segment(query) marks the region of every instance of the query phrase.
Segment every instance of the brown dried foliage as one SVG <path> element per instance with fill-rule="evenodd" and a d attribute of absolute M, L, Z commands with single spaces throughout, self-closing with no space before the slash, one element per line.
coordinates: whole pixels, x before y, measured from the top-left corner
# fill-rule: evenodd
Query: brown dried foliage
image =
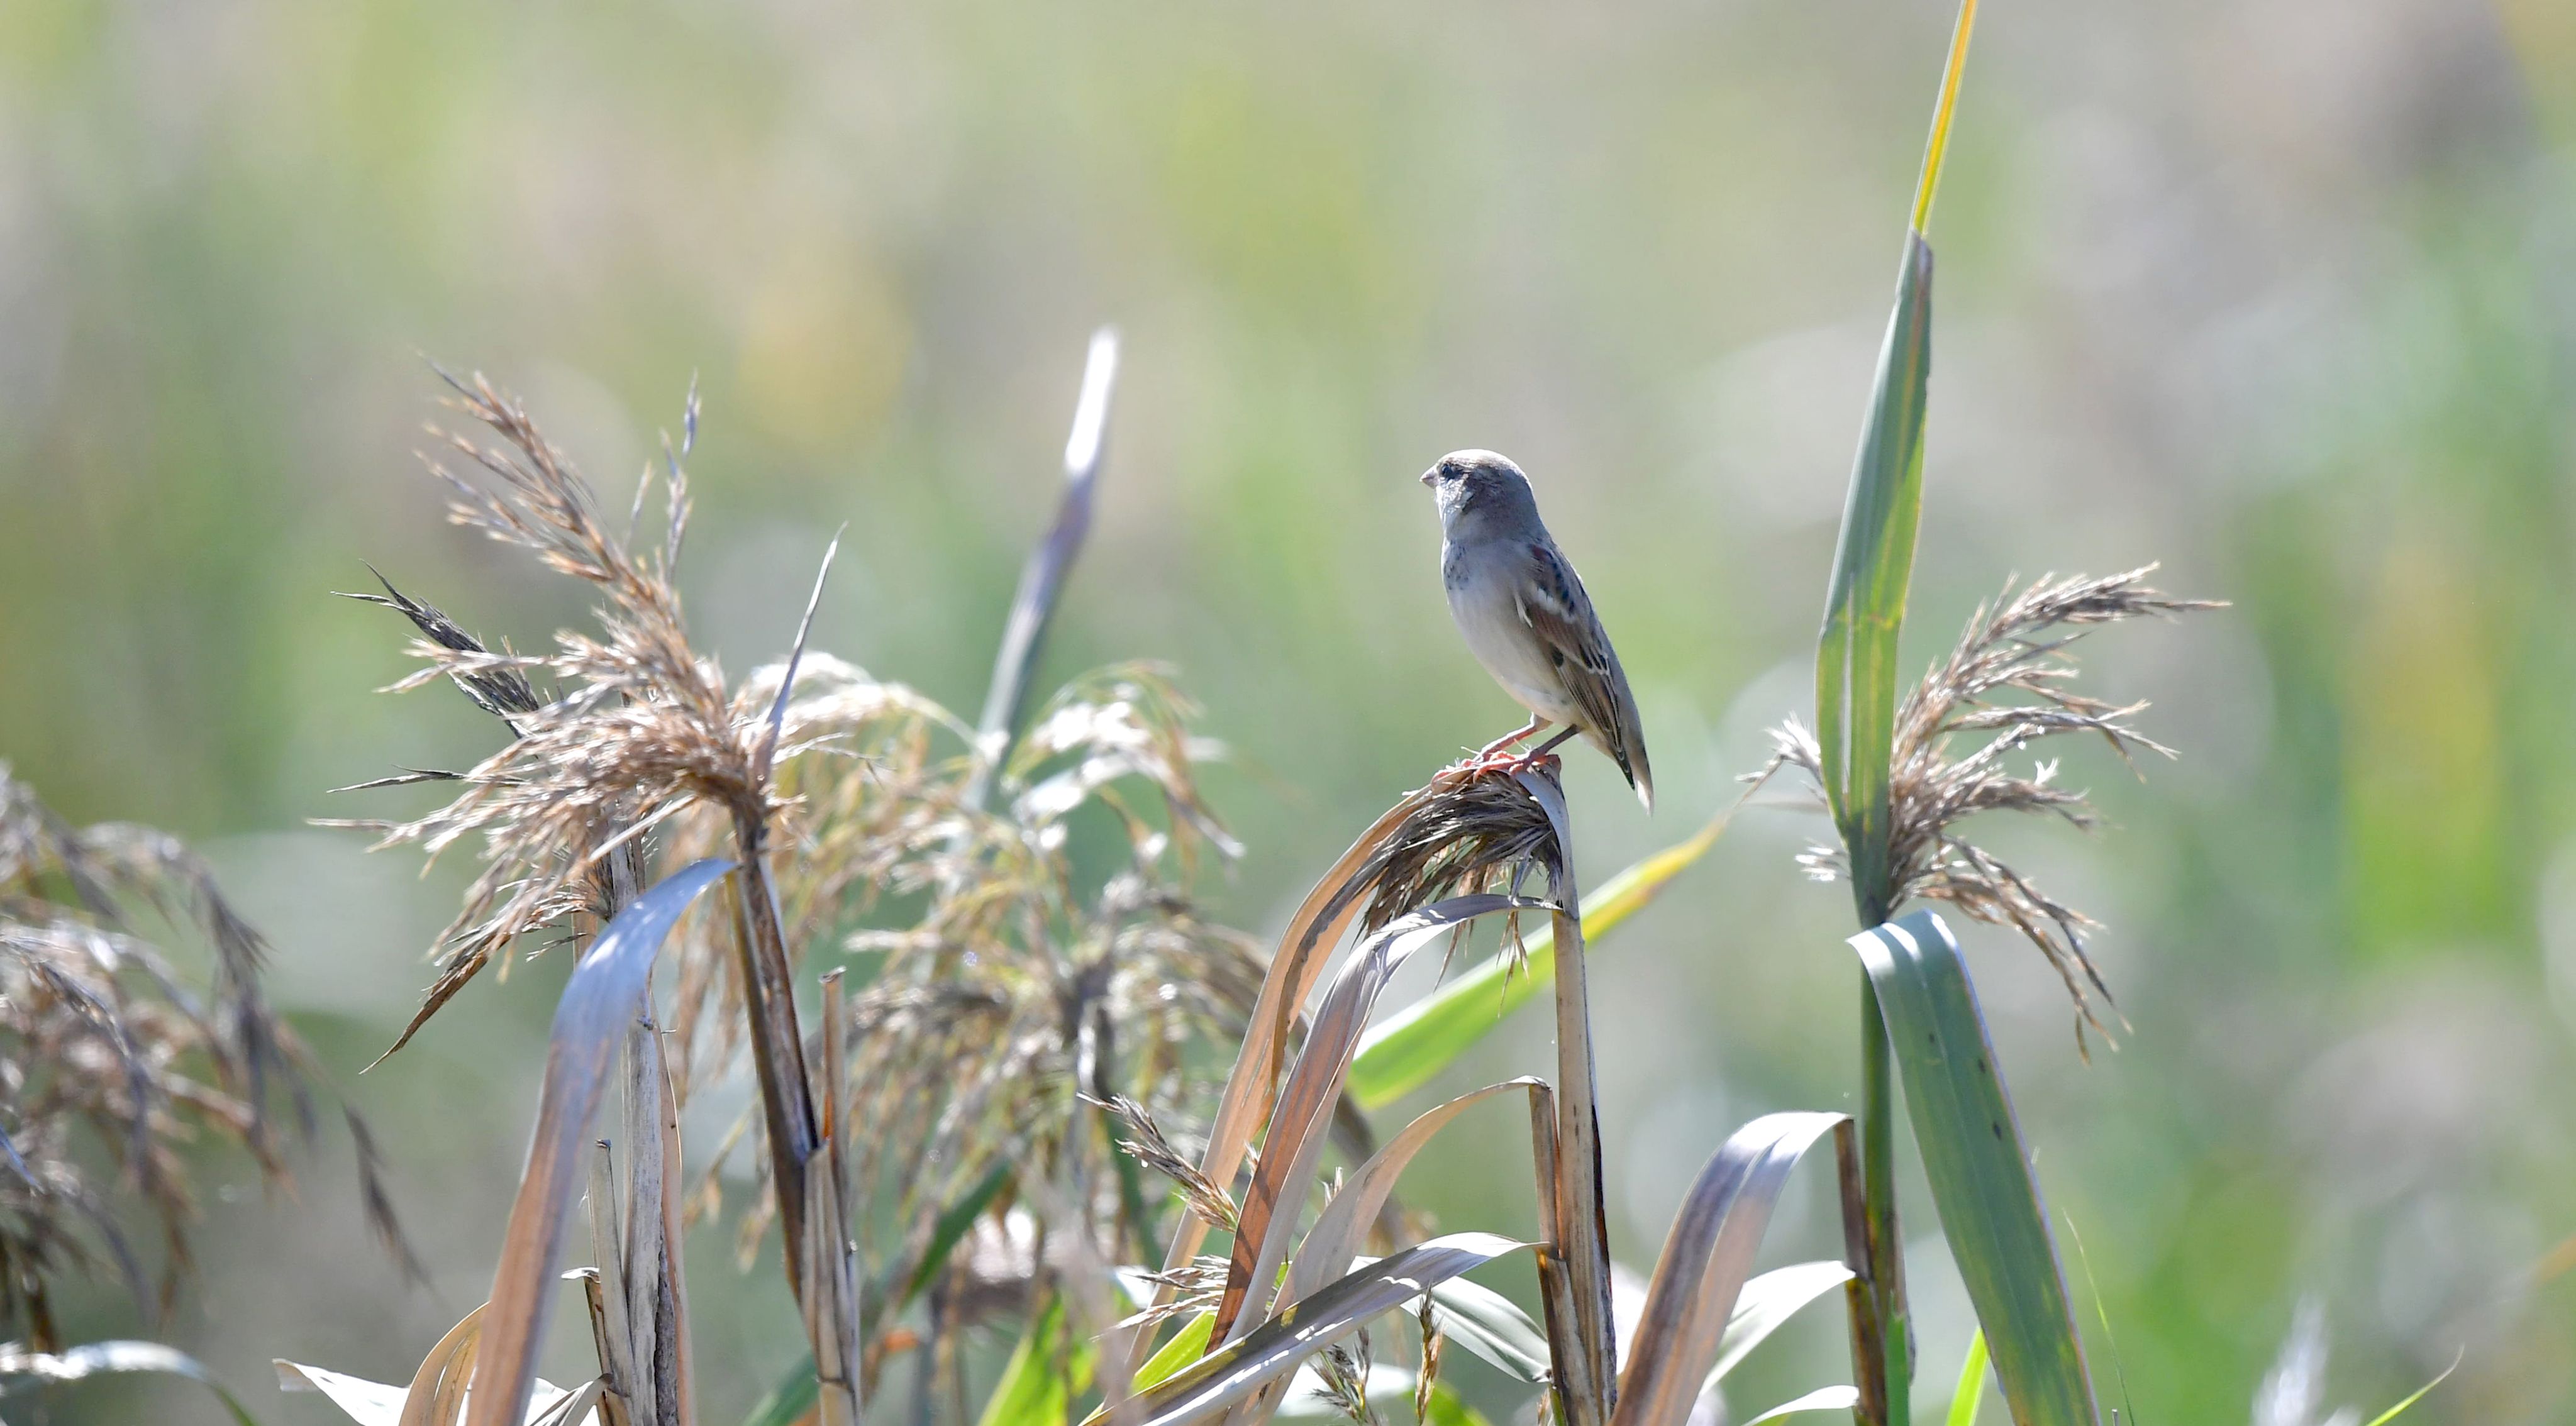
<path fill-rule="evenodd" d="M 2108 577 L 2043 577 L 2016 593 L 2009 581 L 1994 603 L 1980 606 L 1949 655 L 1907 694 L 1897 710 L 1891 783 L 1890 907 L 1914 898 L 1947 901 L 1972 918 L 2013 929 L 2039 949 L 2061 976 L 2076 1007 L 2079 1048 L 2087 1025 L 2108 1035 L 2094 1003 L 2113 1010 L 2110 992 L 2086 953 L 2085 934 L 2097 924 L 1961 834 L 1959 823 L 1983 812 L 2045 814 L 2089 830 L 2098 820 L 2086 793 L 2060 785 L 2053 759 L 2019 772 L 2008 761 L 2043 739 L 2066 734 L 2097 735 L 2131 766 L 2138 752 L 2175 756 L 2130 723 L 2148 703 L 2114 704 L 2077 693 L 2069 685 L 2079 671 L 2067 649 L 2093 625 L 2221 607 L 2213 602 L 2171 598 L 2143 583 L 2155 565 Z M 1812 731 L 1793 718 L 1774 731 L 1776 753 L 1754 782 L 1795 766 L 1821 784 L 1821 757 Z M 1811 876 L 1828 882 L 1849 876 L 1844 849 L 1818 844 L 1798 857 Z"/>
<path fill-rule="evenodd" d="M 788 714 L 778 781 L 793 839 L 775 867 L 791 943 L 884 957 L 840 1031 L 849 1038 L 853 1182 L 895 1193 L 905 1246 L 883 1267 L 908 1279 L 942 1209 L 1001 1162 L 1042 1181 L 1090 1164 L 1106 1143 L 1082 1098 L 1134 1097 L 1170 1109 L 1185 1100 L 1184 1056 L 1238 1036 L 1261 975 L 1251 943 L 1198 914 L 1186 884 L 1206 850 L 1234 850 L 1196 793 L 1187 706 L 1158 669 L 1129 665 L 1088 675 L 1060 693 L 1019 743 L 1000 779 L 997 811 L 969 805 L 973 738 L 961 721 L 923 698 L 823 656 L 809 656 Z M 700 1075 L 731 1059 L 741 988 L 721 948 L 730 913 L 720 907 L 683 926 L 677 1044 Z M 1122 863 L 1095 887 L 1083 884 L 1068 853 L 1072 817 L 1095 806 L 1125 835 Z M 1081 1173 L 1093 1190 L 1067 1205 L 1083 1222 L 1051 1225 L 1107 1242 L 1120 1230 L 1106 1175 Z M 721 841 L 723 825 L 694 812 L 674 820 L 661 855 L 674 865 Z M 766 1204 L 744 1221 L 746 1247 L 766 1223 Z M 747 693 L 774 692 L 774 679 L 755 674 Z M 1158 817 L 1134 801 L 1137 788 L 1160 804 Z M 712 1168 L 695 1204 L 713 1202 Z"/>
<path fill-rule="evenodd" d="M 167 1309 L 191 1262 L 187 1229 L 196 1212 L 191 1153 L 202 1141 L 226 1141 L 246 1150 L 270 1186 L 293 1191 L 282 1140 L 312 1134 L 309 1055 L 260 993 L 266 945 L 223 897 L 202 861 L 168 834 L 128 823 L 72 827 L 0 764 L 0 1319 L 45 1351 L 59 1346 L 50 1307 L 50 1283 L 63 1274 L 117 1273 L 146 1305 Z M 366 1207 L 375 1226 L 409 1271 L 419 1271 L 398 1235 L 363 1124 L 351 1113 Z M 137 928 L 145 917 L 196 938 L 207 952 L 203 990 Z M 151 1288 L 126 1217 L 129 1199 L 158 1227 L 162 1273 Z"/>
<path fill-rule="evenodd" d="M 454 780 L 464 787 L 449 804 L 402 823 L 354 823 L 381 832 L 378 848 L 414 843 L 434 857 L 459 840 L 478 840 L 482 866 L 440 942 L 437 976 L 396 1050 L 514 939 L 542 927 L 569 927 L 578 913 L 602 920 L 612 911 L 611 859 L 619 848 L 683 806 L 704 802 L 762 817 L 772 808 L 758 765 L 766 729 L 756 714 L 742 717 L 715 663 L 690 649 L 673 576 L 691 507 L 679 451 L 671 452 L 663 485 L 666 525 L 660 548 L 639 554 L 604 527 L 587 483 L 518 405 L 479 378 L 453 380 L 451 406 L 490 430 L 498 444 L 432 427 L 442 451 L 422 458 L 451 488 L 450 517 L 596 588 L 598 635 L 562 630 L 549 654 L 494 653 L 439 613 L 389 588 L 383 602 L 405 614 L 423 634 L 409 648 L 425 666 L 393 686 L 397 691 L 447 677 L 508 722 L 516 738 Z M 481 485 L 451 471 L 444 457 L 460 457 L 489 478 Z M 539 702 L 530 675 L 543 675 L 558 691 Z"/>
<path fill-rule="evenodd" d="M 441 455 L 460 455 L 486 479 L 470 483 L 428 458 L 456 492 L 450 516 L 597 588 L 599 633 L 557 633 L 551 654 L 496 653 L 434 608 L 394 591 L 364 597 L 410 619 L 422 668 L 394 688 L 447 678 L 510 725 L 514 741 L 466 772 L 387 779 L 451 778 L 463 788 L 449 804 L 409 823 L 366 823 L 385 846 L 478 843 L 482 867 L 441 944 L 436 978 L 405 1040 L 514 939 L 544 927 L 574 933 L 611 907 L 605 873 L 629 850 L 666 871 L 704 855 L 731 855 L 743 821 L 764 827 L 789 960 L 801 963 L 818 945 L 883 959 L 845 1017 L 852 1184 L 895 1194 L 904 1231 L 882 1272 L 907 1279 L 943 1207 L 998 1163 L 1083 1189 L 1068 1201 L 1096 1242 L 1122 1229 L 1101 1119 L 1078 1096 L 1180 1105 L 1185 1055 L 1238 1036 L 1262 971 L 1248 941 L 1200 916 L 1187 890 L 1206 854 L 1237 851 L 1198 795 L 1192 709 L 1159 668 L 1121 665 L 1076 679 L 1039 713 L 981 799 L 974 729 L 938 703 L 820 652 L 804 654 L 783 708 L 784 666 L 759 669 L 729 691 L 717 665 L 690 650 L 672 577 L 689 506 L 680 448 L 666 451 L 667 537 L 642 555 L 605 529 L 582 477 L 516 404 L 479 378 L 456 382 L 452 405 L 495 433 L 498 445 L 442 432 Z M 736 946 L 739 882 L 727 882 L 672 938 L 677 1002 L 669 1023 L 680 1092 L 739 1067 L 748 1020 Z M 1073 824 L 1087 817 L 1123 832 L 1123 855 L 1105 877 L 1075 869 Z M 743 1224 L 747 1245 L 774 1215 L 767 1154 L 756 1153 L 762 1196 Z M 699 1216 L 719 1206 L 713 1162 L 689 1202 Z M 765 1133 L 755 1116 L 726 1146 Z"/>

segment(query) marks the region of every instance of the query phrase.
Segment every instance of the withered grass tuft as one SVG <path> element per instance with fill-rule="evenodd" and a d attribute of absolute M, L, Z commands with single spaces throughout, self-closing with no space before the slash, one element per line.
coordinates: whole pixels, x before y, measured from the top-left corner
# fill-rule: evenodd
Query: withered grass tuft
<path fill-rule="evenodd" d="M 2093 626 L 2222 607 L 2215 602 L 2172 598 L 2144 584 L 2151 565 L 2109 577 L 2043 577 L 2016 592 L 2009 583 L 1992 603 L 1980 606 L 1948 655 L 1905 695 L 1897 707 L 1890 782 L 1890 907 L 1917 898 L 1947 901 L 1974 919 L 2011 928 L 2040 950 L 2063 980 L 2078 1012 L 2079 1047 L 2087 1024 L 2108 1035 L 2095 1003 L 2117 1015 L 2110 992 L 2086 952 L 2085 933 L 2097 925 L 1960 832 L 1963 821 L 1984 811 L 2049 815 L 2088 830 L 2098 822 L 2087 793 L 2061 785 L 2055 760 L 2040 760 L 2024 772 L 2009 760 L 2049 737 L 2095 735 L 2133 767 L 2136 754 L 2175 755 L 2133 726 L 2147 703 L 2111 704 L 2070 688 L 2078 670 L 2069 648 Z M 1813 731 L 1794 717 L 1774 731 L 1775 755 L 1750 781 L 1764 781 L 1785 767 L 1799 768 L 1821 786 L 1821 755 Z M 1843 847 L 1819 845 L 1802 852 L 1798 862 L 1820 881 L 1847 879 L 1850 865 Z"/>
<path fill-rule="evenodd" d="M 1004 1176 L 989 1216 L 1040 1213 L 1048 1231 L 1133 1260 L 1159 1248 L 1134 1159 L 1119 1151 L 1099 1105 L 1126 1100 L 1167 1113 L 1189 1111 L 1190 1087 L 1241 1032 L 1263 973 L 1253 945 L 1199 912 L 1190 887 L 1207 862 L 1239 852 L 1199 795 L 1196 766 L 1218 749 L 1190 731 L 1196 712 L 1162 668 L 1128 663 L 1081 675 L 1043 706 L 992 767 L 977 729 L 932 700 L 817 650 L 751 673 L 735 685 L 689 645 L 674 576 L 689 507 L 682 441 L 663 461 L 664 539 L 640 555 L 604 525 L 587 483 L 518 404 L 480 378 L 451 380 L 452 404 L 498 440 L 444 433 L 428 464 L 455 490 L 450 516 L 598 590 L 595 632 L 558 632 L 550 654 L 496 652 L 435 607 L 394 589 L 364 597 L 409 619 L 422 668 L 396 690 L 445 677 L 508 725 L 509 741 L 470 770 L 384 779 L 452 781 L 450 802 L 410 822 L 350 822 L 435 855 L 464 840 L 482 864 L 439 948 L 437 973 L 404 1042 L 511 943 L 541 932 L 585 939 L 653 876 L 716 855 L 746 866 L 674 935 L 669 1049 L 677 1094 L 738 1070 L 747 1046 L 763 1080 L 763 1099 L 734 1134 L 758 1142 L 759 1184 L 739 1227 L 746 1256 L 777 1218 L 798 1241 L 803 1190 L 779 1184 L 821 1154 L 825 1120 L 854 1192 L 894 1221 L 871 1275 L 895 1287 L 959 1280 L 952 1304 L 997 1302 L 990 1290 L 963 1291 L 977 1257 L 941 1227 L 979 1181 Z M 872 972 L 820 1040 L 796 1028 L 790 976 L 855 957 Z M 842 1065 L 837 1116 L 779 1104 L 804 1082 L 785 1062 Z M 691 1216 L 719 1210 L 718 1154 L 698 1169 Z M 1078 822 L 1118 853 L 1075 860 Z"/>
<path fill-rule="evenodd" d="M 197 1211 L 192 1146 L 207 1137 L 239 1146 L 273 1189 L 293 1192 L 286 1141 L 313 1135 L 312 1057 L 260 991 L 267 944 L 222 895 L 206 865 L 172 835 L 129 823 L 71 826 L 0 763 L 0 1173 L 0 1324 L 22 1332 L 37 1352 L 59 1349 L 50 1285 L 63 1275 L 116 1274 L 146 1306 L 167 1311 L 191 1264 L 188 1228 Z M 374 1228 L 409 1275 L 420 1270 L 400 1235 L 364 1122 L 343 1111 L 358 1148 L 362 1198 Z M 157 923 L 201 943 L 208 968 L 201 985 L 141 929 Z M 126 1200 L 158 1226 L 159 1281 L 149 1285 Z"/>

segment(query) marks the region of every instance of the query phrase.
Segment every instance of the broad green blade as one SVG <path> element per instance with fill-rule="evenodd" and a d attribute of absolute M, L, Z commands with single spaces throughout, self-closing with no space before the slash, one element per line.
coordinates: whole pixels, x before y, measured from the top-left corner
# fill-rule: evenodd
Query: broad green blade
<path fill-rule="evenodd" d="M 1884 917 L 1888 859 L 1888 798 L 1894 711 L 1898 691 L 1897 646 L 1907 598 L 1920 508 L 1923 437 L 1930 359 L 1932 252 L 1919 232 L 1909 232 L 1896 295 L 1842 521 L 1817 657 L 1817 727 L 1829 803 L 1850 855 L 1853 887 L 1866 922 Z"/>
<path fill-rule="evenodd" d="M 1132 1390 L 1142 1393 L 1161 1383 L 1204 1354 L 1212 1339 L 1215 1318 L 1213 1311 L 1204 1311 L 1195 1315 L 1136 1372 L 1131 1383 Z"/>
<path fill-rule="evenodd" d="M 1017 1345 L 981 1417 L 981 1426 L 1061 1426 L 1072 1419 L 1071 1402 L 1090 1385 L 1095 1347 L 1088 1341 L 1076 1341 L 1061 1298 L 1051 1296 Z"/>
<path fill-rule="evenodd" d="M 1989 1366 L 1989 1357 L 1984 1334 L 1981 1328 L 1972 1337 L 1946 1418 L 1947 1426 L 1973 1426 L 1982 1403 Z"/>
<path fill-rule="evenodd" d="M 80 1345 L 58 1353 L 31 1352 L 13 1343 L 0 1350 L 0 1394 L 21 1383 L 66 1384 L 100 1376 L 144 1373 L 181 1376 L 199 1382 L 216 1394 L 239 1426 L 258 1426 L 255 1420 L 220 1380 L 191 1356 L 165 1344 L 137 1340 L 105 1340 Z"/>
<path fill-rule="evenodd" d="M 1939 916 L 1919 911 L 1850 939 L 1878 992 L 1931 1190 L 1949 1245 L 1983 1330 L 2015 1426 L 2097 1426 L 2099 1417 L 2042 1200 L 1958 946 Z"/>
<path fill-rule="evenodd" d="M 1551 985 L 1556 967 L 1553 929 L 1541 928 L 1524 938 L 1526 961 L 1517 969 L 1499 955 L 1464 973 L 1389 1018 L 1366 1036 L 1350 1073 L 1347 1089 L 1365 1109 L 1378 1109 L 1425 1084 L 1509 1014 Z M 1616 874 L 1583 901 L 1583 929 L 1587 944 L 1596 941 L 1651 901 L 1675 876 L 1698 860 L 1720 836 L 1733 812 L 1721 813 L 1691 839 L 1658 852 Z"/>

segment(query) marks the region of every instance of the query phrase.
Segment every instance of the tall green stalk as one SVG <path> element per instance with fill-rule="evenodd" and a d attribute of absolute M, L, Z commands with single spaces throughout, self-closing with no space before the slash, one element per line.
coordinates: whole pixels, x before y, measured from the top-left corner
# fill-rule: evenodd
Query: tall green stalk
<path fill-rule="evenodd" d="M 1975 12 L 1975 0 L 1962 0 L 1909 225 L 1894 305 L 1848 493 L 1817 656 L 1817 730 L 1827 798 L 1843 841 L 1862 929 L 1882 923 L 1894 909 L 1890 857 L 1890 788 L 1898 681 L 1896 660 L 1919 521 L 1924 423 L 1928 393 L 1932 253 L 1925 236 Z M 1869 1322 L 1855 1301 L 1855 1365 L 1863 1426 L 1902 1426 L 1910 1417 L 1911 1342 L 1894 1187 L 1895 1092 L 1885 1018 L 1874 986 L 1864 977 L 1860 1034 L 1862 1092 L 1860 1126 L 1865 1221 L 1852 1266 Z"/>

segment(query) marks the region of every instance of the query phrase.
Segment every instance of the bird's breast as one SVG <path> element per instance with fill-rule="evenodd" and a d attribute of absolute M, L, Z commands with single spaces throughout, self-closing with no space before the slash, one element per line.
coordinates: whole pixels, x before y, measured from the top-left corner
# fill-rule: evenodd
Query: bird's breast
<path fill-rule="evenodd" d="M 1557 722 L 1575 722 L 1580 712 L 1547 656 L 1545 647 L 1522 615 L 1515 589 L 1522 574 L 1515 561 L 1518 549 L 1510 546 L 1452 546 L 1443 551 L 1444 584 L 1454 620 L 1474 657 L 1507 692 L 1529 711 Z"/>

